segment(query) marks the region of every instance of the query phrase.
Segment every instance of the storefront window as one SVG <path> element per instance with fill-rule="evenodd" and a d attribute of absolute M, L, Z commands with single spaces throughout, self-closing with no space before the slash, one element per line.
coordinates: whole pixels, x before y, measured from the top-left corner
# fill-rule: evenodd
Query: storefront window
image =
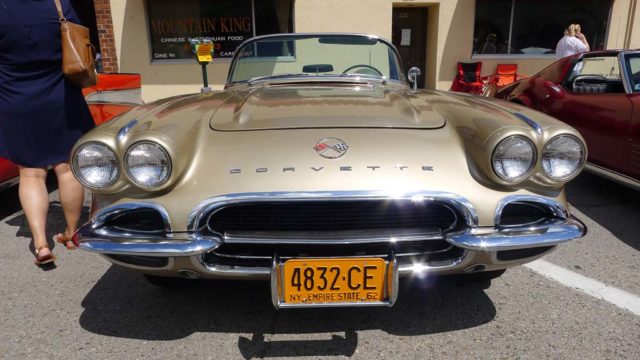
<path fill-rule="evenodd" d="M 516 54 L 535 55 L 554 54 L 557 43 L 564 34 L 564 29 L 571 24 L 580 24 L 592 50 L 604 49 L 606 40 L 606 34 L 611 6 L 611 0 L 566 0 L 562 1 L 550 0 L 476 0 L 476 9 L 473 54 Z"/>
<path fill-rule="evenodd" d="M 189 44 L 189 38 L 211 38 L 214 44 L 214 59 L 231 58 L 237 46 L 244 41 L 254 36 L 275 33 L 284 33 L 292 31 L 292 0 L 147 0 L 147 9 L 152 62 L 163 61 L 190 60 L 195 58 Z"/>

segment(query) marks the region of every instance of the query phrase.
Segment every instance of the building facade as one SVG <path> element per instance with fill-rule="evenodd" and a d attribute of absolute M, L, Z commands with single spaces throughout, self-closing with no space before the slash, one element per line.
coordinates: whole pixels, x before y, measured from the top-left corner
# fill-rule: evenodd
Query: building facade
<path fill-rule="evenodd" d="M 214 59 L 208 66 L 209 82 L 216 89 L 224 85 L 234 47 L 251 36 L 282 32 L 352 32 L 373 34 L 392 40 L 399 50 L 406 66 L 418 66 L 424 72 L 419 84 L 427 88 L 448 89 L 455 75 L 458 61 L 482 61 L 483 76 L 493 73 L 498 63 L 515 63 L 523 74 L 534 74 L 555 60 L 555 44 L 563 35 L 563 28 L 572 23 L 580 23 L 592 49 L 640 48 L 640 4 L 635 0 L 350 0 L 94 0 L 95 18 L 104 72 L 141 73 L 143 80 L 143 96 L 146 101 L 179 94 L 199 91 L 202 81 L 200 69 L 189 46 L 189 40 L 203 36 L 213 38 L 215 50 Z"/>

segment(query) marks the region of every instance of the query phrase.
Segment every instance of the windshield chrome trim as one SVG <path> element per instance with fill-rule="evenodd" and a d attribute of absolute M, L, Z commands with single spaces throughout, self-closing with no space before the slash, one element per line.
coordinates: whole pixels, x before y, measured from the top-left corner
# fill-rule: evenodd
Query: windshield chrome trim
<path fill-rule="evenodd" d="M 370 78 L 366 77 L 356 78 L 333 76 L 330 78 L 322 78 L 314 74 L 311 78 L 307 77 L 297 77 L 293 76 L 285 78 L 277 78 L 267 77 L 253 83 L 249 80 L 240 81 L 225 85 L 225 89 L 228 89 L 239 86 L 276 86 L 282 84 L 300 84 L 321 85 L 327 83 L 338 83 L 354 86 L 352 87 L 363 86 L 370 87 L 379 85 L 383 86 L 388 85 L 392 85 L 409 88 L 407 84 L 401 81 L 384 78 Z M 326 77 L 329 75 L 323 75 Z"/>
<path fill-rule="evenodd" d="M 621 75 L 624 88 L 627 95 L 630 95 L 634 93 L 634 91 L 631 85 L 632 83 L 628 68 L 626 62 L 627 55 L 635 53 L 633 52 L 627 52 L 621 51 L 618 55 L 618 60 L 619 64 L 618 65 L 621 72 Z"/>
<path fill-rule="evenodd" d="M 231 81 L 231 74 L 234 72 L 237 59 L 239 55 L 239 49 L 250 43 L 266 39 L 275 38 L 297 38 L 301 39 L 322 36 L 346 36 L 365 37 L 370 39 L 374 39 L 385 44 L 391 48 L 394 52 L 398 61 L 400 79 L 406 79 L 405 73 L 402 67 L 402 59 L 398 50 L 390 41 L 382 37 L 376 35 L 361 33 L 335 32 L 323 32 L 321 33 L 281 33 L 262 35 L 250 38 L 241 43 L 235 50 L 228 73 L 225 88 L 238 84 L 247 83 L 249 80 L 237 81 Z M 386 80 L 397 82 L 409 86 L 408 82 L 401 80 Z"/>
<path fill-rule="evenodd" d="M 376 82 L 384 85 L 390 81 L 402 84 L 402 82 L 395 80 L 391 80 L 384 77 L 380 77 L 356 75 L 345 76 L 343 75 L 320 75 L 298 74 L 292 74 L 286 75 L 265 76 L 257 77 L 246 80 L 235 82 L 234 84 L 246 83 L 250 86 L 261 83 L 268 82 L 275 84 L 282 82 L 293 83 L 311 83 L 334 82 L 339 82 L 357 85 L 367 85 L 372 82 Z"/>

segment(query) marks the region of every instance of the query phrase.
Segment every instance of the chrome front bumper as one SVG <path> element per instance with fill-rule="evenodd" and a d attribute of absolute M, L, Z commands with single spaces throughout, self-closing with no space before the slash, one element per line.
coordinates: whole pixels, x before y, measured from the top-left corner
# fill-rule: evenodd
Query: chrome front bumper
<path fill-rule="evenodd" d="M 147 239 L 138 239 L 108 238 L 103 235 L 92 233 L 85 229 L 81 229 L 78 234 L 80 248 L 87 251 L 103 254 L 150 256 L 164 257 L 191 256 L 201 254 L 213 250 L 218 247 L 219 242 L 211 238 L 199 238 L 192 236 L 186 236 L 182 239 L 159 239 L 155 238 Z"/>
<path fill-rule="evenodd" d="M 582 222 L 572 216 L 563 220 L 555 221 L 533 227 L 515 227 L 503 229 L 498 229 L 491 227 L 476 227 L 464 232 L 446 235 L 446 240 L 453 245 L 464 249 L 490 252 L 547 246 L 553 246 L 564 243 L 583 236 L 586 232 L 586 227 Z M 211 237 L 200 237 L 186 234 L 174 236 L 173 238 L 128 238 L 121 235 L 116 236 L 93 230 L 91 226 L 85 225 L 76 234 L 80 248 L 87 251 L 103 254 L 132 255 L 170 257 L 177 256 L 189 256 L 201 254 L 214 250 L 221 244 L 221 240 Z"/>
<path fill-rule="evenodd" d="M 500 251 L 549 246 L 554 246 L 586 235 L 586 227 L 581 221 L 571 216 L 567 218 L 551 221 L 535 226 L 513 227 L 500 229 L 481 227 L 474 228 L 464 232 L 447 236 L 445 240 L 454 245 L 465 249 L 481 251 Z"/>
<path fill-rule="evenodd" d="M 92 221 L 82 226 L 74 238 L 81 249 L 105 255 L 113 262 L 125 266 L 129 265 L 113 259 L 108 255 L 159 257 L 169 258 L 177 265 L 171 270 L 186 269 L 195 271 L 203 277 L 236 278 L 268 278 L 271 271 L 270 267 L 213 265 L 204 263 L 203 254 L 213 251 L 224 243 L 221 237 L 203 236 L 196 231 L 199 219 L 217 206 L 244 201 L 271 200 L 276 196 L 279 200 L 284 196 L 295 198 L 296 194 L 277 194 L 252 194 L 230 195 L 209 200 L 195 208 L 190 221 L 190 232 L 172 232 L 169 217 L 165 209 L 155 203 L 129 203 L 110 207 L 100 210 Z M 445 262 L 424 264 L 420 263 L 399 265 L 398 272 L 402 275 L 423 271 L 457 273 L 479 268 L 489 270 L 516 265 L 530 261 L 542 255 L 545 251 L 522 261 L 499 261 L 497 254 L 503 251 L 537 248 L 549 248 L 580 237 L 587 232 L 583 223 L 569 215 L 563 205 L 544 197 L 516 195 L 506 197 L 496 208 L 496 224 L 506 203 L 528 201 L 543 204 L 553 211 L 554 218 L 534 226 L 488 227 L 478 226 L 477 215 L 469 202 L 452 194 L 442 193 L 407 194 L 411 198 L 444 200 L 465 215 L 466 226 L 465 230 L 447 234 L 444 239 L 454 246 L 464 250 L 460 257 Z M 152 236 L 111 231 L 105 225 L 109 217 L 137 208 L 152 208 L 158 211 L 164 222 L 165 236 Z M 338 197 L 349 198 L 362 197 L 361 193 L 322 193 L 323 198 L 332 199 Z M 167 271 L 166 266 L 161 269 L 128 266 L 135 269 L 153 271 Z M 302 193 L 300 197 L 313 197 L 314 193 Z"/>

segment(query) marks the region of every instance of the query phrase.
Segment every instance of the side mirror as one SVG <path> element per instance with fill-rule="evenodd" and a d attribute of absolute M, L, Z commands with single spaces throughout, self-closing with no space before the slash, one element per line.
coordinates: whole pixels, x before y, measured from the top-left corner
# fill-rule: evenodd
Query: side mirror
<path fill-rule="evenodd" d="M 412 83 L 414 92 L 415 91 L 417 91 L 417 82 L 418 78 L 421 74 L 421 70 L 417 67 L 412 67 L 408 72 L 408 80 Z"/>

